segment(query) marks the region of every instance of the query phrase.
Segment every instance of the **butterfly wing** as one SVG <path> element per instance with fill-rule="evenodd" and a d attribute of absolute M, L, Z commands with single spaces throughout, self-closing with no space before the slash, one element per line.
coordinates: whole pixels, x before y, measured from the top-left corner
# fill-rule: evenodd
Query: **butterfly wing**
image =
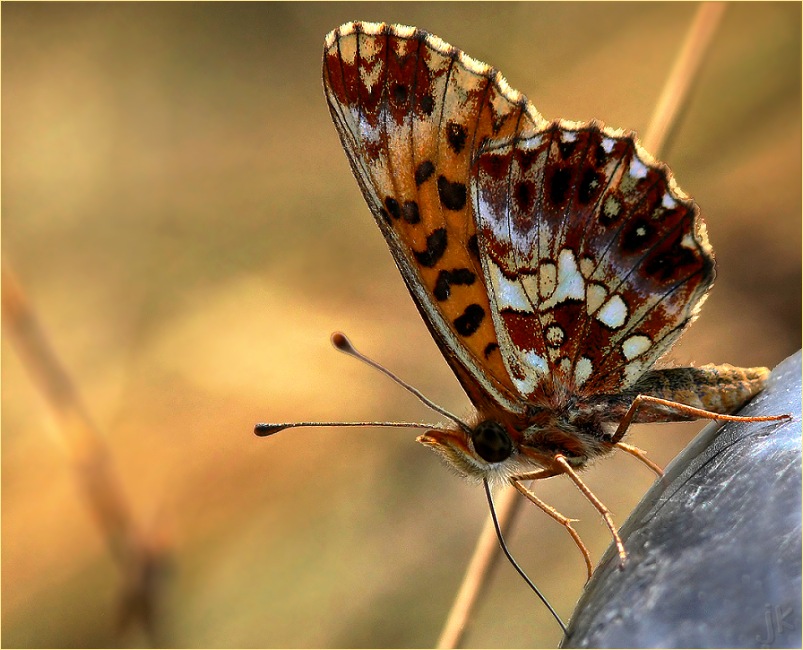
<path fill-rule="evenodd" d="M 526 98 L 510 88 L 500 74 L 488 66 L 474 60 L 435 37 L 413 27 L 367 23 L 348 23 L 331 32 L 326 39 L 323 68 L 324 87 L 331 113 L 354 174 L 418 308 L 442 352 L 475 405 L 496 405 L 515 413 L 523 408 L 500 352 L 481 265 L 469 185 L 472 165 L 480 145 L 490 138 L 510 138 L 523 131 L 536 129 L 544 121 Z"/>
<path fill-rule="evenodd" d="M 504 362 L 519 392 L 533 402 L 554 395 L 613 393 L 632 385 L 674 341 L 695 316 L 714 278 L 714 260 L 697 206 L 675 185 L 668 168 L 652 159 L 636 142 L 633 134 L 612 131 L 595 122 L 584 124 L 554 122 L 543 128 L 487 144 L 478 157 L 473 186 L 479 245 Z"/>

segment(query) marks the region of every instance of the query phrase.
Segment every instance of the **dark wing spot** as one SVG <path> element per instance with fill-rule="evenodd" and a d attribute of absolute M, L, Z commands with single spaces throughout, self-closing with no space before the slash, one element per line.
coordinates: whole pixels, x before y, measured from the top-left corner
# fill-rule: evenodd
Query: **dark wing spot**
<path fill-rule="evenodd" d="M 464 149 L 467 135 L 465 128 L 461 125 L 451 121 L 447 123 L 446 129 L 447 141 L 455 154 L 459 154 Z"/>
<path fill-rule="evenodd" d="M 387 223 L 391 223 L 391 219 L 390 216 L 385 208 L 379 208 L 379 212 L 381 216 Z"/>
<path fill-rule="evenodd" d="M 575 149 L 577 145 L 577 140 L 572 141 L 559 141 L 558 145 L 561 155 L 564 160 L 568 158 L 572 154 Z"/>
<path fill-rule="evenodd" d="M 399 219 L 401 216 L 401 211 L 400 206 L 398 202 L 395 198 L 391 197 L 386 197 L 385 201 L 385 205 L 389 214 L 395 219 Z"/>
<path fill-rule="evenodd" d="M 537 161 L 538 149 L 516 149 L 515 154 L 519 162 L 523 174 L 526 174 L 532 166 Z"/>
<path fill-rule="evenodd" d="M 607 159 L 608 155 L 601 144 L 598 144 L 595 149 L 595 166 L 599 168 L 604 167 Z"/>
<path fill-rule="evenodd" d="M 485 358 L 488 359 L 493 352 L 499 348 L 498 344 L 495 342 L 490 342 L 485 348 L 483 353 Z"/>
<path fill-rule="evenodd" d="M 434 172 L 435 168 L 431 161 L 427 160 L 418 165 L 415 171 L 415 175 L 414 175 L 416 186 L 419 186 L 431 177 Z"/>
<path fill-rule="evenodd" d="M 684 277 L 689 271 L 688 266 L 702 266 L 704 276 L 708 277 L 712 263 L 708 258 L 700 259 L 694 250 L 682 246 L 680 242 L 681 233 L 670 248 L 656 252 L 646 258 L 644 268 L 645 273 L 661 282 L 665 283 L 669 281 L 674 282 Z"/>
<path fill-rule="evenodd" d="M 433 294 L 438 301 L 444 301 L 448 299 L 450 295 L 449 271 L 443 270 L 439 273 L 433 292 Z"/>
<path fill-rule="evenodd" d="M 433 113 L 435 102 L 431 95 L 426 95 L 421 98 L 420 103 L 421 109 L 425 115 L 429 116 Z"/>
<path fill-rule="evenodd" d="M 405 221 L 410 224 L 416 224 L 420 222 L 420 218 L 418 204 L 414 201 L 406 201 L 402 208 L 402 215 Z"/>
<path fill-rule="evenodd" d="M 467 248 L 469 252 L 475 259 L 479 260 L 479 254 L 478 239 L 476 234 L 474 234 L 467 240 Z"/>
<path fill-rule="evenodd" d="M 458 268 L 450 271 L 440 270 L 433 293 L 438 301 L 445 301 L 451 296 L 451 285 L 465 285 L 469 286 L 475 282 L 476 278 L 475 274 L 467 268 Z"/>
<path fill-rule="evenodd" d="M 445 228 L 439 228 L 432 232 L 427 238 L 427 248 L 423 251 L 413 251 L 415 257 L 419 264 L 426 267 L 433 267 L 443 255 L 446 249 L 447 243 L 447 233 Z"/>
<path fill-rule="evenodd" d="M 571 180 L 571 170 L 567 168 L 559 168 L 554 171 L 550 185 L 550 198 L 554 206 L 561 206 L 564 202 L 567 196 Z"/>
<path fill-rule="evenodd" d="M 393 99 L 395 103 L 400 104 L 406 100 L 407 96 L 407 88 L 405 85 L 396 83 L 393 88 L 392 93 Z"/>
<path fill-rule="evenodd" d="M 451 284 L 466 285 L 472 285 L 477 277 L 473 272 L 466 268 L 453 269 L 451 273 Z"/>
<path fill-rule="evenodd" d="M 450 182 L 443 176 L 439 176 L 438 181 L 438 191 L 441 202 L 445 208 L 455 211 L 461 210 L 465 207 L 467 196 L 467 190 L 465 184 L 458 182 Z"/>
<path fill-rule="evenodd" d="M 580 183 L 578 193 L 578 201 L 584 205 L 589 203 L 594 196 L 598 193 L 601 188 L 601 176 L 592 167 L 588 167 L 583 173 Z"/>
<path fill-rule="evenodd" d="M 481 156 L 479 164 L 481 171 L 495 180 L 501 180 L 507 173 L 509 169 L 509 155 L 490 154 L 486 153 Z"/>
<path fill-rule="evenodd" d="M 463 314 L 454 320 L 454 325 L 457 332 L 462 336 L 467 337 L 476 332 L 483 320 L 485 315 L 484 309 L 479 304 L 471 304 L 466 307 Z"/>
<path fill-rule="evenodd" d="M 528 213 L 532 210 L 534 202 L 535 190 L 535 184 L 531 181 L 521 181 L 515 186 L 514 193 L 518 208 L 521 212 Z"/>
<path fill-rule="evenodd" d="M 650 244 L 654 234 L 654 228 L 645 219 L 639 219 L 628 226 L 622 237 L 621 244 L 622 250 L 633 253 L 641 250 L 645 250 Z"/>

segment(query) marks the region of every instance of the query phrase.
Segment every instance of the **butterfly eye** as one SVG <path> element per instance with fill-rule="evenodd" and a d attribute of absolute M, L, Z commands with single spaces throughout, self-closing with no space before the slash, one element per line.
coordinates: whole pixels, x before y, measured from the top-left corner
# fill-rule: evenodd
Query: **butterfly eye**
<path fill-rule="evenodd" d="M 471 437 L 476 453 L 483 459 L 494 464 L 505 460 L 511 456 L 513 449 L 512 441 L 502 425 L 498 422 L 490 420 L 479 423 L 472 432 Z"/>

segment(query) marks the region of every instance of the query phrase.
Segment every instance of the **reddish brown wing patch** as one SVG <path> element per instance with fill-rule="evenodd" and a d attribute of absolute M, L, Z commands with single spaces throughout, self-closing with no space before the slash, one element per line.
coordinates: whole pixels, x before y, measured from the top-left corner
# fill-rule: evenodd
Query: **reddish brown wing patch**
<path fill-rule="evenodd" d="M 596 123 L 578 124 L 555 122 L 545 128 L 486 145 L 479 158 L 475 177 L 479 240 L 492 300 L 497 305 L 496 327 L 504 359 L 519 392 L 533 400 L 554 384 L 566 393 L 592 394 L 620 391 L 636 382 L 693 319 L 714 279 L 714 262 L 697 206 L 676 187 L 666 167 L 653 161 L 636 143 L 632 134 L 611 131 Z"/>
<path fill-rule="evenodd" d="M 418 307 L 445 356 L 475 404 L 496 403 L 511 411 L 522 410 L 515 388 L 502 361 L 479 256 L 470 185 L 470 172 L 478 147 L 489 138 L 512 137 L 522 131 L 536 129 L 542 119 L 522 95 L 509 88 L 503 78 L 490 67 L 472 59 L 433 36 L 414 28 L 365 23 L 349 23 L 331 32 L 325 42 L 323 79 L 329 107 L 354 173 Z"/>

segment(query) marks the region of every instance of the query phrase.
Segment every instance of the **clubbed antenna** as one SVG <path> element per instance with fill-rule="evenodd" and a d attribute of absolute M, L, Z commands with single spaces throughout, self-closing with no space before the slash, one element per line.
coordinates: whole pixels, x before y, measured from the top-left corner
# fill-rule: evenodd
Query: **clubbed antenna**
<path fill-rule="evenodd" d="M 331 342 L 336 349 L 357 359 L 380 371 L 416 397 L 429 408 L 454 422 L 466 433 L 470 433 L 470 428 L 453 414 L 433 402 L 416 389 L 387 369 L 358 351 L 343 332 L 334 332 L 331 336 Z M 441 429 L 440 425 L 424 423 L 394 422 L 383 422 L 307 422 L 285 423 L 260 423 L 255 426 L 254 432 L 257 436 L 266 437 L 285 429 L 296 427 L 384 427 L 434 429 Z"/>

